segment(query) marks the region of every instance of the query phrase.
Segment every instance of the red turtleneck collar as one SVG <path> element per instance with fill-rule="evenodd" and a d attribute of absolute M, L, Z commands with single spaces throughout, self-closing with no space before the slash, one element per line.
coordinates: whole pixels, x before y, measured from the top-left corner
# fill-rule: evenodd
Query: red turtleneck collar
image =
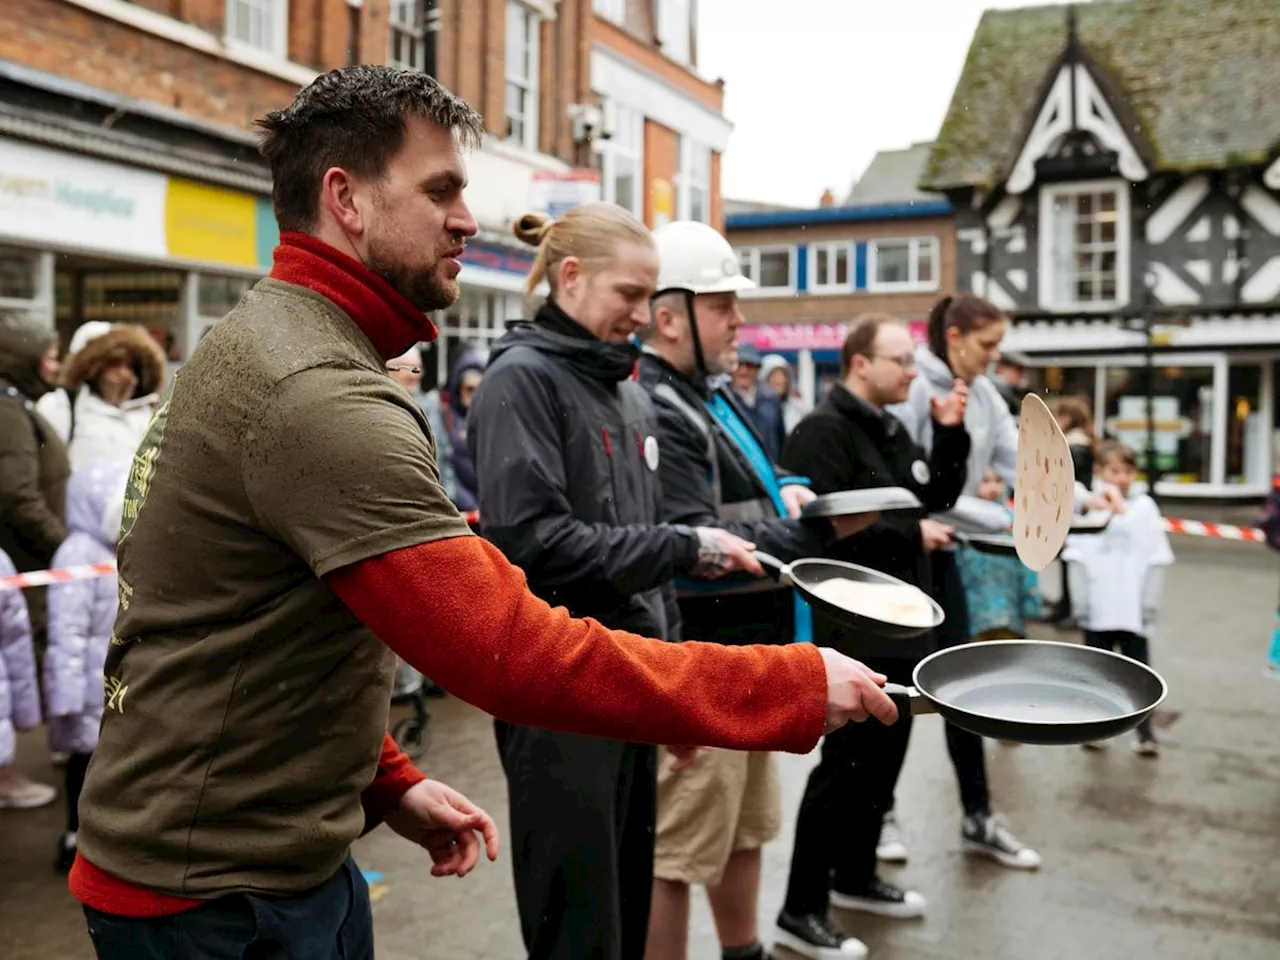
<path fill-rule="evenodd" d="M 273 254 L 273 266 L 270 276 L 274 279 L 306 288 L 328 299 L 349 315 L 370 340 L 384 361 L 398 357 L 416 343 L 434 341 L 439 333 L 431 319 L 381 277 L 356 260 L 317 238 L 297 232 L 283 232 Z"/>

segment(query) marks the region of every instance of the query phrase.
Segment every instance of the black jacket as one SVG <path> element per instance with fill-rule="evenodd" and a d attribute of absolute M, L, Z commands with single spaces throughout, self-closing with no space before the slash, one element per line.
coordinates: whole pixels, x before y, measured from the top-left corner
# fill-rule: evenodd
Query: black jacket
<path fill-rule="evenodd" d="M 786 444 L 782 461 L 787 467 L 810 478 L 813 491 L 819 494 L 872 487 L 899 486 L 912 490 L 923 503 L 923 510 L 884 512 L 878 521 L 864 532 L 831 545 L 826 552 L 829 557 L 870 567 L 929 590 L 932 582 L 929 557 L 924 549 L 918 523 L 930 513 L 945 511 L 954 505 L 965 483 L 970 440 L 963 426 L 941 427 L 935 423 L 932 455 L 926 455 L 899 420 L 859 399 L 841 385 L 834 386 L 826 400 L 800 422 Z M 814 633 L 816 642 L 837 645 L 858 655 L 917 658 L 930 650 L 930 639 L 886 642 L 853 637 L 815 610 Z"/>
<path fill-rule="evenodd" d="M 663 521 L 694 526 L 718 526 L 755 543 L 759 549 L 788 561 L 806 556 L 820 556 L 831 538 L 831 525 L 825 520 L 813 522 L 781 518 L 760 479 L 738 445 L 705 406 L 713 393 L 707 384 L 678 372 L 659 356 L 645 352 L 639 361 L 640 381 L 653 399 L 658 419 Z M 792 591 L 767 581 L 737 579 L 704 585 L 682 584 L 678 602 L 682 639 L 734 642 L 790 642 L 794 629 L 794 601 Z M 730 390 L 720 386 L 714 392 L 725 399 L 754 433 L 751 419 Z M 785 472 L 774 468 L 781 482 L 786 482 Z"/>
<path fill-rule="evenodd" d="M 699 544 L 692 528 L 658 524 L 660 501 L 656 457 L 656 417 L 644 389 L 629 380 L 636 355 L 633 348 L 560 332 L 568 318 L 550 301 L 538 314 L 538 322 L 517 324 L 493 346 L 489 367 L 475 395 L 468 419 L 468 438 L 477 469 L 481 533 L 525 572 L 532 592 L 553 605 L 564 605 L 575 616 L 596 618 L 608 626 L 664 639 L 668 635 L 661 587 L 696 564 Z"/>

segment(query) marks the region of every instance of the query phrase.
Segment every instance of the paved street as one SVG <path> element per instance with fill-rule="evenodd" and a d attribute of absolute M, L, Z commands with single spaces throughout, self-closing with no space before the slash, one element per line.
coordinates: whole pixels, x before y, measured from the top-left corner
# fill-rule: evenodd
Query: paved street
<path fill-rule="evenodd" d="M 1039 874 L 1022 874 L 964 857 L 958 849 L 958 800 L 937 718 L 920 718 L 897 798 L 912 861 L 890 876 L 923 891 L 932 906 L 924 921 L 871 921 L 843 915 L 848 929 L 873 945 L 873 956 L 898 960 L 1012 960 L 1273 959 L 1280 955 L 1280 687 L 1262 676 L 1280 568 L 1261 547 L 1176 539 L 1179 563 L 1168 579 L 1165 611 L 1152 654 L 1173 688 L 1161 721 L 1164 751 L 1157 762 L 1136 757 L 1121 741 L 1099 755 L 1072 748 L 988 746 L 997 805 L 1045 858 Z M 463 881 L 430 879 L 424 856 L 384 830 L 358 843 L 357 856 L 364 869 L 383 875 L 373 886 L 380 959 L 439 958 L 502 960 L 521 956 L 507 856 Z M 90 957 L 79 913 L 50 867 L 62 810 L 52 806 L 37 812 L 0 814 L 0 956 L 6 960 Z M 429 770 L 486 806 L 506 827 L 505 791 L 487 717 L 455 701 L 435 702 Z M 785 883 L 790 837 L 768 848 L 762 909 L 767 931 Z M 791 820 L 813 758 L 785 758 L 786 807 Z M 692 958 L 719 956 L 705 901 L 698 901 Z M 38 769 L 41 743 L 28 736 L 21 751 L 28 769 Z M 1057 636 L 1041 627 L 1036 636 Z"/>

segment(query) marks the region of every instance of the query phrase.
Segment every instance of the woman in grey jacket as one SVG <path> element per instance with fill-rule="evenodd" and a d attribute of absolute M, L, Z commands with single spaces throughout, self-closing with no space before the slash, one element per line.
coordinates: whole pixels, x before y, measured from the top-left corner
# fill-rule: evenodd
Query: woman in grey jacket
<path fill-rule="evenodd" d="M 956 524 L 973 531 L 1003 531 L 1009 526 L 1002 507 L 977 495 L 989 467 L 1011 485 L 1016 475 L 1017 427 L 1000 393 L 985 372 L 997 358 L 1008 321 L 1002 311 L 984 299 L 968 294 L 940 299 L 930 312 L 927 344 L 917 348 L 916 359 L 921 375 L 914 380 L 907 402 L 888 408 L 904 423 L 914 439 L 927 450 L 932 450 L 931 397 L 944 398 L 951 390 L 957 377 L 969 385 L 969 397 L 964 421 L 971 443 L 966 479 L 961 498 L 945 518 L 952 533 Z M 1040 865 L 1040 855 L 1020 841 L 991 809 L 982 739 L 947 723 L 947 746 L 957 774 L 964 813 L 961 845 L 968 852 L 984 855 L 1013 868 L 1034 869 Z M 954 553 L 943 549 L 934 555 L 934 593 L 947 614 L 945 623 L 936 633 L 940 646 L 956 645 L 971 640 L 964 587 Z M 890 812 L 880 846 L 888 848 L 896 840 L 896 859 L 906 858 Z"/>

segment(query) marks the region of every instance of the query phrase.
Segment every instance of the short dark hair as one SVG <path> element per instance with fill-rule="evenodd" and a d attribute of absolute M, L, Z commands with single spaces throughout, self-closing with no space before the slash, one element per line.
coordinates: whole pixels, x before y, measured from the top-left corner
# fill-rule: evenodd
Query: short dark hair
<path fill-rule="evenodd" d="M 367 179 L 381 177 L 403 141 L 407 117 L 419 116 L 455 133 L 466 147 L 477 147 L 483 138 L 483 118 L 471 106 L 424 73 L 380 65 L 359 65 L 328 71 L 300 91 L 290 105 L 257 121 L 261 133 L 260 152 L 271 168 L 274 212 L 281 230 L 307 230 L 315 225 L 322 175 L 335 165 Z"/>
<path fill-rule="evenodd" d="M 883 313 L 868 313 L 855 318 L 842 346 L 840 357 L 840 378 L 846 377 L 851 369 L 853 358 L 860 355 L 869 356 L 881 327 L 887 324 L 905 325 L 899 318 Z"/>
<path fill-rule="evenodd" d="M 1138 457 L 1136 451 L 1131 446 L 1116 440 L 1106 440 L 1100 446 L 1097 456 L 1097 465 L 1101 466 L 1110 461 L 1116 460 L 1122 464 L 1136 470 L 1138 466 Z"/>

